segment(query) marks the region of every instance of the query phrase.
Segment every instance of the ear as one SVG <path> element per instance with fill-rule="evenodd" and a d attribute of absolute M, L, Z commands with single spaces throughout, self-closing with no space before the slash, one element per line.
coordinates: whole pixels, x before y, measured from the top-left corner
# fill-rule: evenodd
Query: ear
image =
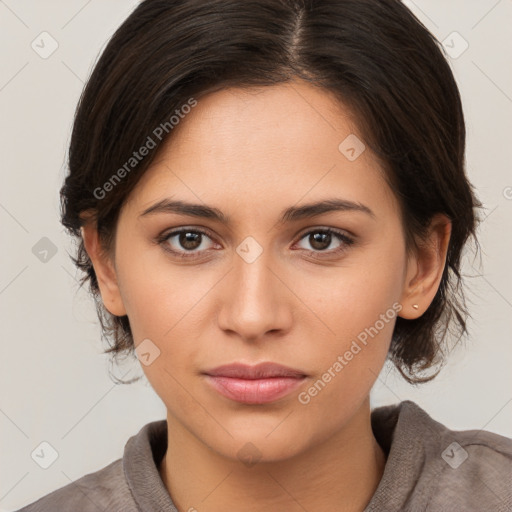
<path fill-rule="evenodd" d="M 122 300 L 117 278 L 116 270 L 110 256 L 102 249 L 95 223 L 89 222 L 81 228 L 82 237 L 84 241 L 85 248 L 91 260 L 97 279 L 103 303 L 106 309 L 112 314 L 116 316 L 123 316 L 127 314 Z"/>
<path fill-rule="evenodd" d="M 436 295 L 444 271 L 452 226 L 450 219 L 442 214 L 436 214 L 430 224 L 427 239 L 421 242 L 418 249 L 408 260 L 401 301 L 403 308 L 398 316 L 408 319 L 414 319 L 420 317 L 428 308 Z M 413 304 L 418 304 L 418 309 L 413 308 Z"/>

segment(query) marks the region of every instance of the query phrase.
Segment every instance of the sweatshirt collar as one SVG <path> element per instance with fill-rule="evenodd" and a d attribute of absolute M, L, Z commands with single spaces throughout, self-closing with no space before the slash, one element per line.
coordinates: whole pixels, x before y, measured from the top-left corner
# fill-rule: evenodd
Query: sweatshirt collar
<path fill-rule="evenodd" d="M 386 454 L 386 463 L 381 480 L 372 498 L 363 512 L 383 511 L 387 505 L 414 487 L 426 456 L 422 447 L 423 435 L 432 435 L 432 431 L 438 424 L 429 417 L 427 413 L 412 401 L 405 401 L 398 404 L 376 408 L 371 413 L 372 429 L 377 441 Z M 123 458 L 124 474 L 133 497 L 139 509 L 145 512 L 178 512 L 161 478 L 158 467 L 167 448 L 167 420 L 160 420 L 146 424 L 136 435 L 130 438 L 125 446 Z"/>
<path fill-rule="evenodd" d="M 139 509 L 145 512 L 178 512 L 161 478 L 158 467 L 167 448 L 167 420 L 160 420 L 146 424 L 135 436 L 129 439 L 125 446 L 123 458 L 123 466 L 125 477 L 133 497 Z"/>

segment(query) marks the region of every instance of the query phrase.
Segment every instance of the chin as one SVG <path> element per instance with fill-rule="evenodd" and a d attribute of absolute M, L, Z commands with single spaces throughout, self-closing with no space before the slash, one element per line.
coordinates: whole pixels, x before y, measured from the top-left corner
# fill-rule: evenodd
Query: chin
<path fill-rule="evenodd" d="M 273 463 L 288 460 L 307 450 L 313 440 L 305 438 L 303 429 L 285 428 L 283 424 L 279 425 L 283 417 L 278 420 L 272 422 L 272 427 L 268 429 L 268 421 L 259 426 L 255 421 L 250 428 L 243 428 L 235 429 L 231 426 L 228 430 L 233 437 L 229 436 L 225 431 L 219 432 L 213 437 L 204 437 L 204 429 L 200 430 L 202 441 L 212 450 L 222 456 L 235 462 L 241 462 L 248 467 L 252 467 L 258 463 Z"/>

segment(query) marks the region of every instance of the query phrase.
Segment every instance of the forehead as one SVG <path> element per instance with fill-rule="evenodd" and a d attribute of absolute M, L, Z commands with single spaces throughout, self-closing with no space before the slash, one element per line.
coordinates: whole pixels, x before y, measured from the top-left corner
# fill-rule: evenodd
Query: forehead
<path fill-rule="evenodd" d="M 154 202 L 172 195 L 196 201 L 200 198 L 210 204 L 217 201 L 220 209 L 237 207 L 249 210 L 267 205 L 295 204 L 300 201 L 308 202 L 335 195 L 351 201 L 374 203 L 376 209 L 397 209 L 394 195 L 384 180 L 383 171 L 377 160 L 365 145 L 352 113 L 326 90 L 301 82 L 283 84 L 251 89 L 229 88 L 203 96 L 190 112 L 184 116 L 136 187 L 132 202 L 139 212 Z"/>

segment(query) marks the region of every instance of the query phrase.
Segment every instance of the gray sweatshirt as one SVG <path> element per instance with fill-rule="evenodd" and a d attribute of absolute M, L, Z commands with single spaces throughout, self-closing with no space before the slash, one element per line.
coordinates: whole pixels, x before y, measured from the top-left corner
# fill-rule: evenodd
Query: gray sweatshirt
<path fill-rule="evenodd" d="M 425 411 L 413 402 L 405 401 L 397 405 L 380 407 L 373 410 L 371 418 L 374 435 L 387 456 L 384 473 L 375 493 L 363 512 L 407 511 L 412 512 L 499 512 L 512 511 L 512 439 L 483 430 L 453 431 L 432 419 Z M 160 476 L 157 468 L 167 447 L 166 419 L 149 423 L 127 441 L 122 458 L 93 473 L 88 474 L 24 507 L 19 512 L 178 512 Z"/>

